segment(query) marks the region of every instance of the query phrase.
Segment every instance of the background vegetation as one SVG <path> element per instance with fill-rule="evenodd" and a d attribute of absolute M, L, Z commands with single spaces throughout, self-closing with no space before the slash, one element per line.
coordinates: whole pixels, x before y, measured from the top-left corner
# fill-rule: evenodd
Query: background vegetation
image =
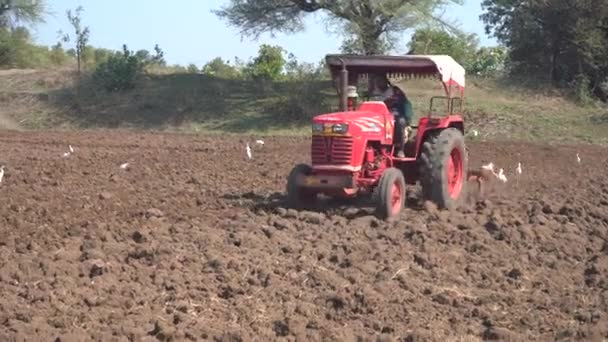
<path fill-rule="evenodd" d="M 45 19 L 45 1 L 14 0 L 9 4 L 0 1 L 0 122 L 0 126 L 31 128 L 145 127 L 232 132 L 306 133 L 311 116 L 336 109 L 337 100 L 323 61 L 305 64 L 279 46 L 261 45 L 255 57 L 247 61 L 215 58 L 202 65 L 167 65 L 162 47 L 157 45 L 148 50 L 131 51 L 126 43 L 120 52 L 89 45 L 89 36 L 94 33 L 81 19 L 82 7 L 65 14 L 73 30 L 62 34 L 57 44 L 48 47 L 35 44 L 27 28 Z M 272 0 L 283 3 L 282 12 L 270 11 L 266 0 L 247 1 L 232 0 L 216 13 L 251 37 L 272 31 L 295 32 L 302 29 L 301 16 L 318 11 L 325 12 L 332 25 L 344 33 L 343 51 L 348 53 L 449 54 L 466 68 L 468 80 L 466 116 L 469 128 L 477 129 L 483 137 L 512 137 L 532 139 L 582 140 L 600 142 L 607 140 L 603 131 L 608 126 L 608 116 L 604 102 L 608 99 L 608 5 L 598 0 L 583 0 L 568 8 L 563 1 L 483 0 L 485 13 L 482 17 L 488 32 L 498 37 L 501 46 L 481 47 L 477 36 L 462 32 L 453 25 L 429 13 L 452 1 L 420 0 L 415 10 L 397 0 L 361 1 L 354 7 L 347 6 L 348 2 L 303 2 L 296 0 Z M 442 90 L 424 80 L 407 84 L 408 94 L 414 98 L 416 114 L 422 115 L 427 110 L 429 98 Z M 406 29 L 414 30 L 403 51 L 399 51 L 399 38 Z M 373 23 L 366 21 L 369 16 L 377 19 Z"/>

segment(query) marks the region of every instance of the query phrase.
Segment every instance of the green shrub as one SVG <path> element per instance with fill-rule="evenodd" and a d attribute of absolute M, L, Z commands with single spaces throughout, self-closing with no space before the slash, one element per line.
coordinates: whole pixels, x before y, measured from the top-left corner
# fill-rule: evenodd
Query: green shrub
<path fill-rule="evenodd" d="M 126 45 L 123 45 L 123 52 L 110 56 L 108 60 L 98 65 L 93 75 L 94 81 L 101 87 L 110 92 L 116 92 L 128 90 L 135 87 L 136 81 L 143 71 L 143 63 L 133 52 L 128 50 Z"/>
<path fill-rule="evenodd" d="M 57 66 L 63 65 L 67 63 L 68 62 L 70 58 L 63 49 L 61 43 L 57 43 L 59 44 L 54 45 L 49 52 L 49 60 L 52 65 Z"/>
<path fill-rule="evenodd" d="M 221 57 L 217 57 L 207 63 L 202 67 L 201 71 L 203 74 L 219 78 L 228 79 L 236 79 L 241 77 L 241 71 L 235 66 L 230 64 L 230 61 L 224 61 Z"/>
<path fill-rule="evenodd" d="M 323 93 L 322 89 L 327 89 L 331 83 L 330 81 L 314 81 L 310 80 L 293 81 L 283 82 L 279 85 L 282 89 L 278 92 L 278 96 L 274 97 L 264 108 L 267 113 L 272 115 L 282 122 L 287 123 L 304 123 L 309 122 L 312 117 L 332 110 L 332 100 L 336 99 L 330 94 Z"/>

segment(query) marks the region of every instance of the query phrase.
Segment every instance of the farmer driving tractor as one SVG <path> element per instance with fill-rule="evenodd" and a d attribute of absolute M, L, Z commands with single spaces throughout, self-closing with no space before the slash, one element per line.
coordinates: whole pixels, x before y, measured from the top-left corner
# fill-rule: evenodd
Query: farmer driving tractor
<path fill-rule="evenodd" d="M 409 137 L 411 130 L 410 126 L 413 115 L 412 105 L 405 93 L 402 86 L 391 84 L 385 74 L 376 75 L 375 82 L 375 89 L 371 92 L 372 98 L 379 98 L 384 102 L 385 102 L 390 112 L 394 114 L 395 118 L 395 139 L 398 145 L 397 157 L 401 158 L 405 158 L 405 145 Z"/>

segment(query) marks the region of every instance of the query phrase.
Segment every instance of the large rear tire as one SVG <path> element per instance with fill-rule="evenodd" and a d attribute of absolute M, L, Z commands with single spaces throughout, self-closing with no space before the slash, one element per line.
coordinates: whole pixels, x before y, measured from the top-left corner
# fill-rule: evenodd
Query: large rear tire
<path fill-rule="evenodd" d="M 393 218 L 399 215 L 405 203 L 406 191 L 403 173 L 399 169 L 393 168 L 388 168 L 383 173 L 375 190 L 376 190 L 374 195 L 377 205 L 377 213 L 380 218 L 383 219 Z"/>
<path fill-rule="evenodd" d="M 442 131 L 437 135 L 431 136 L 428 140 L 423 143 L 420 159 L 420 177 L 423 195 L 424 200 L 428 200 L 434 202 L 440 209 L 456 209 L 463 203 L 465 193 L 467 161 L 464 137 L 458 129 L 452 127 Z"/>
<path fill-rule="evenodd" d="M 313 204 L 317 198 L 317 194 L 307 189 L 301 187 L 297 185 L 297 178 L 301 175 L 309 175 L 312 173 L 312 169 L 309 165 L 303 164 L 298 164 L 293 168 L 288 177 L 287 184 L 287 203 L 289 207 L 294 208 L 305 208 Z"/>

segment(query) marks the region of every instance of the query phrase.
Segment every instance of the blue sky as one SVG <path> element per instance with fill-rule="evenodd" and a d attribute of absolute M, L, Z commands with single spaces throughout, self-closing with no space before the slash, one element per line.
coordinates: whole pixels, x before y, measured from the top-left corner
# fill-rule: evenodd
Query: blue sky
<path fill-rule="evenodd" d="M 237 29 L 230 27 L 214 15 L 210 10 L 220 8 L 228 0 L 185 0 L 163 1 L 137 0 L 122 1 L 114 0 L 48 0 L 51 13 L 45 23 L 36 27 L 33 33 L 37 42 L 46 45 L 56 44 L 58 37 L 57 31 L 70 32 L 70 27 L 65 14 L 68 9 L 75 9 L 81 4 L 84 8 L 83 21 L 91 30 L 90 45 L 119 50 L 125 42 L 131 50 L 147 49 L 153 50 L 154 45 L 158 43 L 165 53 L 165 57 L 168 63 L 185 65 L 191 63 L 201 66 L 217 56 L 232 60 L 236 57 L 246 60 L 255 55 L 260 44 L 267 43 L 280 45 L 304 62 L 319 62 L 326 53 L 338 52 L 341 41 L 341 37 L 327 33 L 319 15 L 309 17 L 305 31 L 295 35 L 279 35 L 273 39 L 266 35 L 255 41 L 247 37 L 241 38 Z M 479 34 L 481 45 L 495 45 L 495 41 L 485 35 L 479 16 L 482 12 L 479 0 L 464 0 L 465 4 L 461 6 L 452 5 L 443 13 L 446 18 L 458 20 L 462 29 Z M 403 41 L 409 41 L 409 34 L 405 34 Z"/>

